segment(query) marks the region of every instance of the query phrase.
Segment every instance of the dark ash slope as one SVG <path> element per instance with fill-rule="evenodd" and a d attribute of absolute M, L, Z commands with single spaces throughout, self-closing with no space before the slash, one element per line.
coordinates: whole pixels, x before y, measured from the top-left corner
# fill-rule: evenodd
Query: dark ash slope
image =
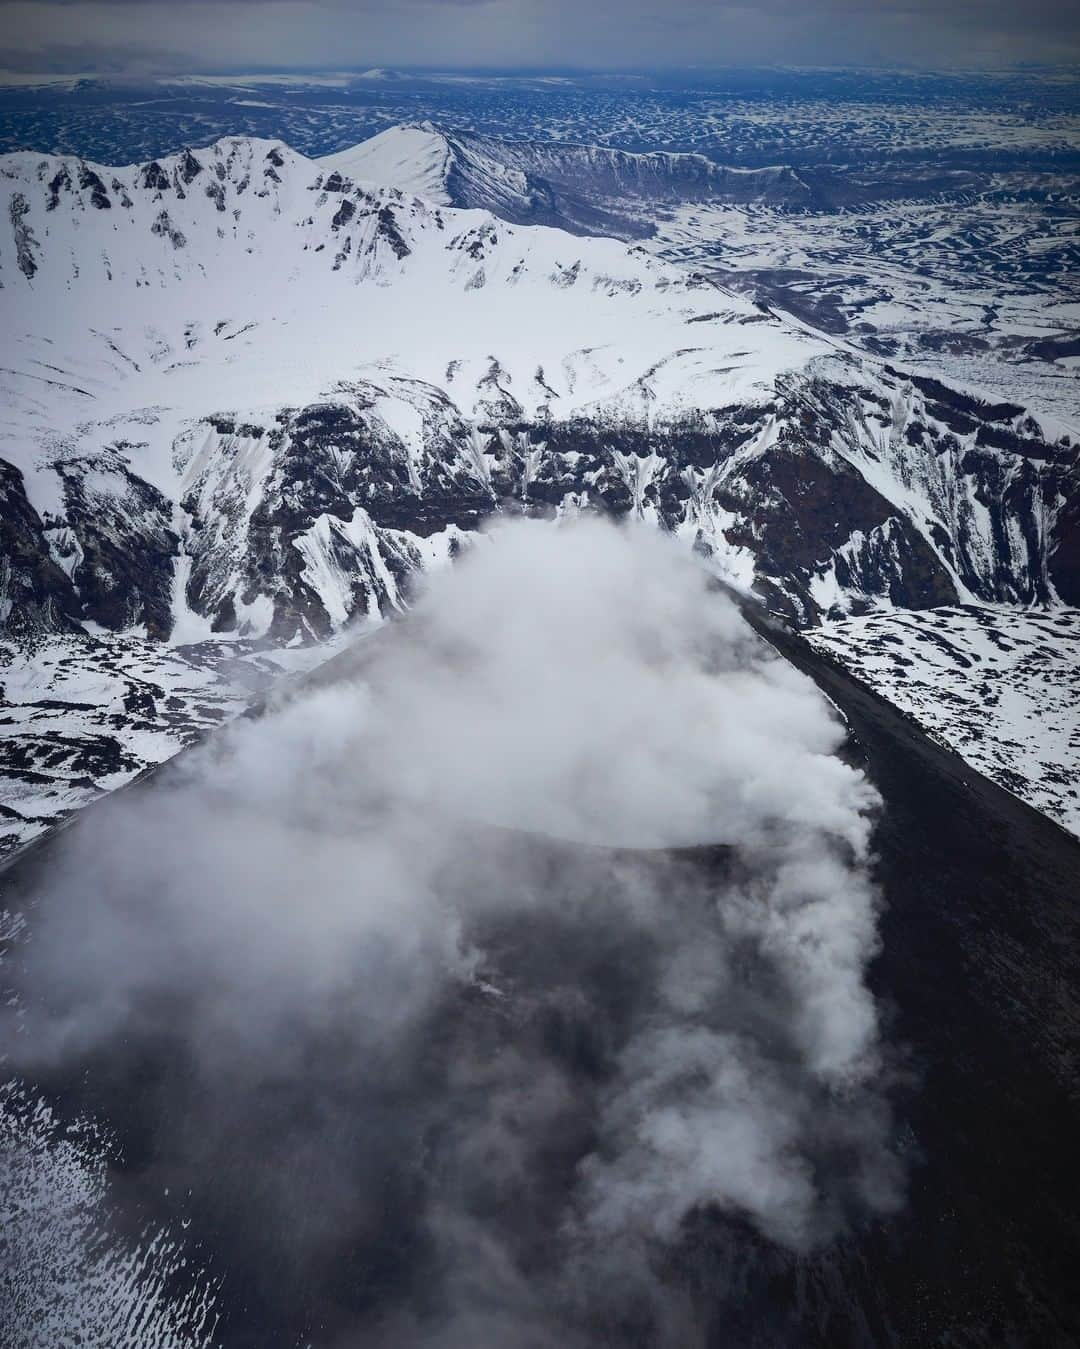
<path fill-rule="evenodd" d="M 692 1301 L 705 1345 L 748 1346 L 1072 1346 L 1080 1335 L 1073 1262 L 1078 1245 L 1077 1087 L 1080 843 L 928 741 L 914 725 L 788 632 L 770 631 L 770 640 L 817 680 L 850 719 L 853 756 L 864 759 L 887 804 L 876 835 L 885 900 L 882 951 L 871 972 L 876 993 L 888 1010 L 888 1040 L 897 1050 L 897 1146 L 909 1165 L 909 1203 L 898 1216 L 861 1226 L 819 1255 L 798 1260 L 721 1214 L 699 1213 L 666 1263 L 667 1287 Z M 568 943 L 558 929 L 505 931 L 499 945 L 525 1010 L 496 1015 L 481 993 L 454 1004 L 431 1036 L 420 1079 L 384 1082 L 378 1101 L 364 1095 L 362 1064 L 343 1062 L 333 1036 L 310 1046 L 306 1079 L 247 1094 L 240 1082 L 207 1141 L 205 1084 L 168 1042 L 136 1044 L 43 1084 L 65 1110 L 99 1111 L 122 1133 L 127 1160 L 115 1179 L 134 1231 L 148 1218 L 176 1217 L 176 1192 L 191 1186 L 190 1213 L 215 1271 L 224 1273 L 222 1342 L 230 1348 L 378 1342 L 394 1310 L 408 1305 L 420 1319 L 437 1312 L 438 1261 L 417 1215 L 431 1177 L 399 1162 L 420 1131 L 437 1166 L 440 1134 L 456 1123 L 436 1110 L 462 1047 L 499 1054 L 522 1038 L 538 1042 L 579 1081 L 581 1101 L 541 1143 L 531 1140 L 523 1182 L 512 1194 L 476 1192 L 474 1211 L 542 1277 L 556 1221 L 577 1160 L 590 1146 L 589 1084 L 602 1072 L 645 951 L 600 923 L 588 948 Z M 533 882 L 556 886 L 567 867 L 590 879 L 601 905 L 613 858 L 506 836 L 485 846 L 518 852 Z M 587 1343 L 607 1346 L 663 1344 L 665 1339 L 628 1297 L 622 1320 L 594 1324 Z M 731 855 L 708 849 L 644 860 L 659 886 L 694 870 L 722 884 Z M 305 1165 L 289 1177 L 293 1210 L 276 1223 L 266 1221 L 275 1168 L 300 1134 L 316 1143 Z M 586 1016 L 553 1015 L 544 990 L 581 980 L 602 990 Z M 64 840 L 59 838 L 7 870 L 8 889 L 31 890 Z M 335 1184 L 365 1195 L 363 1209 L 331 1213 Z M 365 1129 L 341 1133 L 341 1106 L 358 1111 Z M 348 1176 L 325 1171 L 326 1155 L 348 1158 Z M 78 830 L 115 804 L 88 810 Z"/>

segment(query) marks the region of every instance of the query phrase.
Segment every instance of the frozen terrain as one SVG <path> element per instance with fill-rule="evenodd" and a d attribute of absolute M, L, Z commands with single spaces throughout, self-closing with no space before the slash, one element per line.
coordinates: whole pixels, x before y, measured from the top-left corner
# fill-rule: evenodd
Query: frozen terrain
<path fill-rule="evenodd" d="M 290 675 L 300 673 L 333 654 L 338 645 L 331 641 L 316 647 L 260 650 L 239 642 L 207 641 L 190 646 L 170 646 L 134 633 L 45 633 L 32 642 L 0 639 L 0 855 L 20 847 L 101 795 L 125 784 L 203 738 Z"/>
<path fill-rule="evenodd" d="M 1075 834 L 1080 834 L 1080 612 L 1072 608 L 1043 611 L 966 606 L 961 608 L 884 612 L 824 624 L 806 635 L 813 647 L 838 659 L 851 672 L 913 718 L 939 742 L 956 751 L 977 770 L 1041 810 Z"/>
<path fill-rule="evenodd" d="M 958 170 L 972 172 L 992 161 L 1051 157 L 1063 173 L 1080 143 L 1076 75 L 1066 71 L 952 72 L 931 77 L 899 71 L 770 69 L 699 73 L 603 73 L 534 77 L 514 73 L 360 72 L 165 76 L 113 81 L 106 76 L 68 77 L 0 74 L 0 146 L 66 152 L 121 163 L 169 154 L 179 143 L 201 144 L 231 133 L 284 139 L 310 157 L 344 150 L 395 124 L 430 120 L 457 131 L 521 140 L 537 139 L 634 151 L 699 151 L 725 163 L 753 167 L 780 162 L 819 168 L 887 170 L 893 181 Z"/>
<path fill-rule="evenodd" d="M 16 1325 L 15 1349 L 292 1349 L 313 1346 L 796 1344 L 814 1349 L 1077 1344 L 1076 1076 L 1080 787 L 1080 401 L 1077 397 L 1076 83 L 1037 71 L 991 78 L 791 72 L 715 77 L 446 75 L 375 71 L 16 84 L 1 95 L 0 222 L 0 856 L 0 911 L 0 1011 L 8 1018 L 0 1124 L 0 1341 Z M 72 828 L 50 829 L 126 783 Z M 149 771 L 188 748 L 179 773 Z"/>
<path fill-rule="evenodd" d="M 898 72 L 793 70 L 674 75 L 524 77 L 381 71 L 307 77 L 288 74 L 151 78 L 141 83 L 21 77 L 0 88 L 0 148 L 62 151 L 112 163 L 142 160 L 235 133 L 282 140 L 312 158 L 331 154 L 366 161 L 373 179 L 454 204 L 487 207 L 509 219 L 561 224 L 579 231 L 628 235 L 658 230 L 657 245 L 666 256 L 720 273 L 756 297 L 939 376 L 1053 413 L 1076 416 L 1075 365 L 1080 334 L 1076 287 L 1080 186 L 1080 84 L 1069 71 L 908 76 Z M 403 146 L 397 124 L 412 126 L 415 145 Z M 662 173 L 627 171 L 635 158 L 643 170 L 667 161 Z"/>
<path fill-rule="evenodd" d="M 407 605 L 416 575 L 448 563 L 478 527 L 500 511 L 560 516 L 591 508 L 654 522 L 700 552 L 718 577 L 801 626 L 881 611 L 970 605 L 1075 605 L 1080 598 L 1076 558 L 1078 450 L 1069 418 L 990 393 L 981 397 L 892 363 L 848 324 L 817 324 L 656 255 L 662 236 L 643 247 L 505 220 L 492 210 L 528 216 L 540 167 L 556 213 L 584 200 L 589 174 L 637 220 L 696 175 L 719 182 L 695 156 L 617 156 L 457 139 L 415 124 L 325 160 L 310 160 L 280 142 L 235 138 L 125 168 L 27 152 L 0 158 L 0 355 L 4 621 L 17 638 L 67 638 L 108 683 L 109 641 L 129 633 L 198 653 L 221 641 L 305 646 Z M 170 656 L 186 712 L 166 729 L 140 722 L 140 745 L 124 748 L 129 775 L 214 718 L 193 692 L 187 654 Z M 40 818 L 111 782 L 108 746 L 96 772 L 66 771 Z M 8 808 L 35 820 L 27 773 L 46 777 L 32 755 L 15 761 Z M 426 197 L 356 175 L 403 178 Z"/>
<path fill-rule="evenodd" d="M 1080 583 L 1072 557 L 1078 449 L 1067 423 L 1009 402 L 987 402 L 865 356 L 850 344 L 614 240 L 580 238 L 363 184 L 274 143 L 235 139 L 124 170 L 41 156 L 10 156 L 0 164 L 4 216 L 3 450 L 13 564 L 7 582 L 8 605 L 54 627 L 84 620 L 186 641 L 227 631 L 286 640 L 328 634 L 353 617 L 400 604 L 409 573 L 447 561 L 465 531 L 503 504 L 552 512 L 593 504 L 655 520 L 704 550 L 727 580 L 757 592 L 801 622 L 882 604 L 1070 600 Z"/>
<path fill-rule="evenodd" d="M 657 214 L 667 205 L 703 200 L 715 203 L 768 205 L 787 209 L 806 208 L 816 202 L 815 188 L 784 164 L 747 169 L 720 166 L 702 154 L 634 153 L 598 146 L 577 146 L 549 140 L 514 141 L 444 130 L 430 121 L 394 127 L 344 151 L 322 158 L 321 163 L 359 180 L 402 189 L 442 205 L 486 208 L 502 218 L 514 222 L 552 224 L 576 233 L 634 238 L 653 234 Z"/>

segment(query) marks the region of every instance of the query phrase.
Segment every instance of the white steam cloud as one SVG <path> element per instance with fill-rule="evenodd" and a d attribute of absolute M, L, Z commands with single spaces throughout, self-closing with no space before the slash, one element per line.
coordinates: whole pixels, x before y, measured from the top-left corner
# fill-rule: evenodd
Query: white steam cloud
<path fill-rule="evenodd" d="M 725 1212 L 783 1250 L 805 1253 L 862 1217 L 898 1203 L 873 1000 L 864 979 L 877 942 L 868 848 L 875 795 L 863 776 L 836 757 L 844 729 L 814 685 L 765 647 L 692 558 L 658 533 L 584 521 L 505 525 L 430 584 L 407 620 L 358 645 L 353 667 L 189 757 L 170 783 L 114 803 L 71 834 L 51 862 L 20 958 L 22 1010 L 13 1046 L 18 1071 L 47 1088 L 102 1077 L 157 1141 L 144 1173 L 195 1176 L 192 1227 L 215 1228 L 221 1278 L 317 1311 L 301 1328 L 316 1343 L 458 1344 L 589 1345 L 598 1317 L 638 1318 L 658 1343 L 694 1344 L 702 1311 L 656 1271 L 704 1212 Z M 344 1249 L 363 1252 L 364 1295 L 329 1287 L 334 1259 Z M 162 1063 L 153 1096 L 132 1107 L 132 1066 Z"/>

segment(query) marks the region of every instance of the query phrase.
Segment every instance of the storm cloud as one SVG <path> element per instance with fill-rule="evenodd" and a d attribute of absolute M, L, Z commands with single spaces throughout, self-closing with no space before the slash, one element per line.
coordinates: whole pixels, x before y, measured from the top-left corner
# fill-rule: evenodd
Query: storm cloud
<path fill-rule="evenodd" d="M 362 68 L 377 65 L 449 68 L 710 68 L 754 64 L 998 67 L 1027 62 L 1067 64 L 1080 58 L 1080 12 L 1065 0 L 1036 0 L 1025 6 L 1010 0 L 873 0 L 763 0 L 756 4 L 686 0 L 660 5 L 651 0 L 597 0 L 591 6 L 556 0 L 234 0 L 212 5 L 203 0 L 52 0 L 19 0 L 1 5 L 0 64 L 16 70 L 108 71 L 133 75 L 150 71 Z"/>

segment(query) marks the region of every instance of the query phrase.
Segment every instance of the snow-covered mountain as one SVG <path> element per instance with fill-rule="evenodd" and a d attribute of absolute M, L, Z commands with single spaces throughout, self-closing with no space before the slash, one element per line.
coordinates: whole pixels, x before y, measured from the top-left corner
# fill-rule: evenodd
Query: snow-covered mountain
<path fill-rule="evenodd" d="M 4 452 L 7 607 L 59 628 L 88 619 L 115 630 L 141 624 L 149 634 L 322 636 L 357 615 L 396 605 L 409 572 L 448 556 L 464 532 L 498 508 L 564 510 L 591 504 L 652 518 L 712 555 L 719 573 L 804 622 L 888 603 L 915 607 L 964 601 L 1077 600 L 1077 443 L 1066 428 L 870 362 L 842 344 L 609 239 L 579 239 L 359 183 L 273 143 L 235 140 L 119 171 L 61 158 L 18 155 L 3 160 Z"/>
<path fill-rule="evenodd" d="M 734 168 L 716 164 L 703 154 L 666 152 L 635 153 L 592 145 L 577 145 L 556 141 L 512 140 L 447 130 L 428 121 L 392 127 L 351 148 L 317 161 L 327 172 L 412 193 L 444 206 L 487 209 L 509 222 L 554 225 L 578 234 L 608 234 L 631 239 L 651 234 L 657 210 L 666 205 L 700 201 L 803 209 L 818 204 L 817 191 L 791 167 Z"/>
<path fill-rule="evenodd" d="M 906 368 L 911 349 L 870 344 L 857 316 L 824 334 L 813 305 L 789 311 L 791 288 L 730 289 L 658 254 L 515 220 L 521 194 L 462 210 L 420 153 L 386 174 L 297 156 L 279 141 L 231 140 L 122 169 L 37 154 L 0 159 L 0 965 L 11 1035 L 0 1102 L 0 1199 L 7 1196 L 0 1320 L 29 1349 L 77 1340 L 122 1349 L 536 1342 L 887 1344 L 1073 1344 L 1077 1322 L 1069 1258 L 1080 1231 L 1061 1179 L 1073 1164 L 1079 844 L 1016 797 L 1080 835 L 1080 540 L 1077 429 L 1030 411 L 1012 385 L 954 388 L 947 366 Z M 524 513 L 562 519 L 591 509 L 650 521 L 655 530 L 517 523 L 474 543 L 483 523 Z M 448 566 L 411 617 L 376 630 L 424 570 Z M 153 779 L 47 839 L 51 826 L 145 772 Z M 742 595 L 745 624 L 660 528 Z M 155 766 L 209 734 L 214 742 L 163 773 Z"/>
<path fill-rule="evenodd" d="M 580 238 L 353 178 L 347 156 L 311 162 L 278 142 L 233 139 L 119 170 L 64 157 L 18 154 L 0 158 L 0 388 L 2 620 L 13 635 L 133 632 L 183 645 L 223 638 L 301 644 L 404 605 L 415 572 L 445 563 L 496 511 L 558 514 L 594 508 L 651 520 L 705 554 L 719 577 L 802 625 L 880 610 L 986 603 L 1080 603 L 1080 472 L 1076 434 L 1015 404 L 992 404 L 869 358 L 849 345 L 611 238 Z"/>

